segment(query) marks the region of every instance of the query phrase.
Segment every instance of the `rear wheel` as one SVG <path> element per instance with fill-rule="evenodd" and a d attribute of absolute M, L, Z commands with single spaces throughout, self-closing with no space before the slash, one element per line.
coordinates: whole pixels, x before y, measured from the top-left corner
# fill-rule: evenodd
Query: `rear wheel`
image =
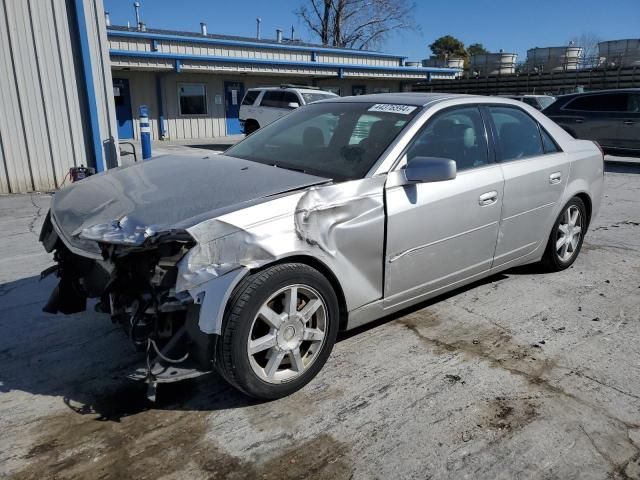
<path fill-rule="evenodd" d="M 562 210 L 557 219 L 552 230 L 542 261 L 543 265 L 549 270 L 554 271 L 559 271 L 568 268 L 576 259 L 580 251 L 586 231 L 587 222 L 585 205 L 581 199 L 577 197 L 573 197 Z"/>
<path fill-rule="evenodd" d="M 291 394 L 306 385 L 320 370 L 326 361 L 334 345 L 338 330 L 339 312 L 337 299 L 332 287 L 326 278 L 316 270 L 304 264 L 284 264 L 274 266 L 250 276 L 238 287 L 231 300 L 218 349 L 216 362 L 218 370 L 227 381 L 250 396 L 262 399 L 275 399 Z"/>
<path fill-rule="evenodd" d="M 259 129 L 259 127 L 258 123 L 254 120 L 247 120 L 245 124 L 244 131 L 246 135 L 250 135 L 251 134 Z"/>

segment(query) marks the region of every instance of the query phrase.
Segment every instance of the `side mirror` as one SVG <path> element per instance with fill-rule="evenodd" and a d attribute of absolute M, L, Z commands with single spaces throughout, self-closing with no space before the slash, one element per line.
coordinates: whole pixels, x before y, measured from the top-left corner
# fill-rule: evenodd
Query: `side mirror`
<path fill-rule="evenodd" d="M 435 157 L 414 157 L 409 161 L 404 169 L 405 178 L 408 183 L 421 183 L 445 181 L 455 179 L 456 175 L 456 162 L 450 159 Z"/>
<path fill-rule="evenodd" d="M 299 108 L 300 106 L 301 105 L 297 102 L 292 102 L 288 103 L 288 108 L 293 109 Z"/>

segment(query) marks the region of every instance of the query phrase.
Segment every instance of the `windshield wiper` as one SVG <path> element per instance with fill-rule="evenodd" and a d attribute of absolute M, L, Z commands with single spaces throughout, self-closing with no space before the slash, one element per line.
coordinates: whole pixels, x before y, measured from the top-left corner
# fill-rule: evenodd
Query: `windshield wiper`
<path fill-rule="evenodd" d="M 273 163 L 269 165 L 279 168 L 300 172 L 306 174 L 307 172 L 303 169 L 295 167 L 284 166 Z"/>

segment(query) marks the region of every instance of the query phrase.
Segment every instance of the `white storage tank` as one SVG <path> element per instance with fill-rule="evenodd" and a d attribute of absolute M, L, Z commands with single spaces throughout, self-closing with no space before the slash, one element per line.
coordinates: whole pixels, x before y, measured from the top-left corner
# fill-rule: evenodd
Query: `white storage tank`
<path fill-rule="evenodd" d="M 618 40 L 599 42 L 598 47 L 600 62 L 603 66 L 619 68 L 620 67 L 633 67 L 640 66 L 640 39 L 625 39 Z"/>
<path fill-rule="evenodd" d="M 517 54 L 513 53 L 506 53 L 501 51 L 497 53 L 479 54 L 470 55 L 470 65 L 471 71 L 481 76 L 486 76 L 510 74 L 515 73 Z"/>
<path fill-rule="evenodd" d="M 422 59 L 422 66 L 426 67 L 447 68 L 451 68 L 464 69 L 464 58 L 458 57 L 452 57 L 445 59 L 438 58 L 437 56 L 432 56 L 428 59 Z"/>
<path fill-rule="evenodd" d="M 571 70 L 577 70 L 580 66 L 582 59 L 583 47 L 570 45 L 565 47 L 556 47 L 534 48 L 527 50 L 526 67 L 528 71 L 534 71 L 551 72 Z"/>

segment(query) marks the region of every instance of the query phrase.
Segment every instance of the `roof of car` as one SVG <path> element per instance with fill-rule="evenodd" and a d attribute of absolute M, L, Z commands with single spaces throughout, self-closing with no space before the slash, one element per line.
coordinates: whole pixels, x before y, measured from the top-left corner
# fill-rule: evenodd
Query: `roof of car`
<path fill-rule="evenodd" d="M 502 97 L 461 94 L 443 93 L 431 93 L 407 92 L 405 93 L 395 93 L 375 94 L 355 96 L 339 97 L 321 101 L 316 103 L 342 102 L 353 103 L 378 103 L 395 104 L 419 106 L 424 106 L 447 100 L 476 98 L 478 101 L 504 103 L 519 105 L 518 101 Z"/>
<path fill-rule="evenodd" d="M 558 96 L 558 98 L 563 100 L 581 96 L 598 94 L 607 93 L 640 93 L 640 88 L 621 88 L 619 89 L 613 89 L 593 90 L 582 92 L 575 92 Z"/>
<path fill-rule="evenodd" d="M 300 86 L 289 86 L 285 87 L 277 86 L 265 86 L 263 87 L 255 87 L 248 89 L 248 91 L 255 90 L 282 90 L 284 91 L 293 90 L 311 93 L 317 93 L 331 95 L 336 95 L 331 92 L 323 90 L 316 88 Z"/>
<path fill-rule="evenodd" d="M 333 102 L 364 103 L 374 102 L 375 103 L 384 103 L 423 106 L 434 101 L 447 99 L 454 97 L 466 97 L 469 95 L 440 93 L 422 93 L 408 92 L 406 93 L 395 93 L 373 94 L 354 96 L 341 97 L 329 100 L 324 100 L 324 102 Z"/>

